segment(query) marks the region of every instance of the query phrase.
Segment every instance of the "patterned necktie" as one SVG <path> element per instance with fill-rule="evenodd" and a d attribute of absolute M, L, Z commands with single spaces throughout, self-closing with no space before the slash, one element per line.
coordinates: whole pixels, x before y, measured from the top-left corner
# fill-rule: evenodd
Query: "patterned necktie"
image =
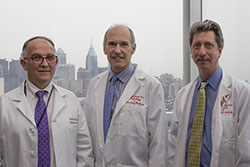
<path fill-rule="evenodd" d="M 49 129 L 47 115 L 46 109 L 46 105 L 44 100 L 43 97 L 46 92 L 47 91 L 40 91 L 36 92 L 36 94 L 38 97 L 38 101 L 35 108 L 35 121 L 37 125 L 38 133 L 38 167 L 50 167 L 50 142 Z"/>
<path fill-rule="evenodd" d="M 205 105 L 206 99 L 205 92 L 205 88 L 208 83 L 207 81 L 201 83 L 200 92 L 195 110 L 194 117 L 191 134 L 187 157 L 187 161 L 188 167 L 200 167 L 200 157 L 202 145 L 202 140 L 204 123 L 205 111 Z"/>
<path fill-rule="evenodd" d="M 109 86 L 107 90 L 106 97 L 104 101 L 104 105 L 103 122 L 104 139 L 104 144 L 106 141 L 107 134 L 109 129 L 112 116 L 112 108 L 113 102 L 115 91 L 115 83 L 117 80 L 118 79 L 117 76 L 113 76 L 109 84 Z"/>

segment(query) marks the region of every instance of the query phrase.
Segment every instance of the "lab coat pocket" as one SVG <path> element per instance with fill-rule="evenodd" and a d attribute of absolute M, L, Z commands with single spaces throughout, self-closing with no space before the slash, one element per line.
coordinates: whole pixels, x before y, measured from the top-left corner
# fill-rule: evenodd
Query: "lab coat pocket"
<path fill-rule="evenodd" d="M 123 110 L 121 112 L 121 119 L 119 131 L 120 135 L 125 136 L 137 137 L 141 137 L 144 138 L 146 131 L 146 111 L 145 106 L 139 106 L 131 104 L 126 104 L 128 105 L 125 105 Z"/>
<path fill-rule="evenodd" d="M 221 142 L 221 146 L 219 147 L 224 148 L 233 148 L 231 149 L 235 148 L 235 120 L 233 116 L 234 115 L 223 115 L 222 113 L 222 122 L 223 130 Z"/>

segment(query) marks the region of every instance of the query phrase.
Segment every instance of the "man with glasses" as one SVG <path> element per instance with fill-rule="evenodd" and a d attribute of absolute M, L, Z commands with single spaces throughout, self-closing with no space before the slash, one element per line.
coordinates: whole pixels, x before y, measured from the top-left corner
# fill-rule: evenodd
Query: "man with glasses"
<path fill-rule="evenodd" d="M 55 47 L 53 42 L 46 37 L 36 36 L 26 41 L 23 47 L 20 62 L 25 71 L 27 71 L 27 80 L 17 88 L 1 96 L 0 101 L 0 167 L 4 166 L 9 167 L 54 167 L 93 166 L 93 160 L 91 142 L 84 113 L 81 108 L 80 104 L 75 95 L 71 92 L 56 85 L 51 81 L 55 72 L 58 60 L 55 54 Z"/>

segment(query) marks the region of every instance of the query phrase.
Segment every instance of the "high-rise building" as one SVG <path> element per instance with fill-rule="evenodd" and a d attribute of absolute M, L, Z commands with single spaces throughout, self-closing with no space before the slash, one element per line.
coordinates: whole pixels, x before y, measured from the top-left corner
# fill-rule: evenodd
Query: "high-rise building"
<path fill-rule="evenodd" d="M 56 70 L 55 75 L 55 79 L 63 78 L 64 79 L 67 81 L 69 81 L 69 90 L 74 91 L 74 87 L 75 75 L 75 66 L 70 64 L 58 64 Z"/>
<path fill-rule="evenodd" d="M 88 88 L 91 77 L 91 71 L 83 68 L 79 68 L 77 74 L 77 80 L 82 80 L 83 82 L 83 94 L 85 97 L 87 89 Z"/>
<path fill-rule="evenodd" d="M 75 93 L 77 97 L 85 97 L 86 95 L 84 91 L 83 90 L 83 80 L 76 80 L 75 83 L 75 92 L 73 93 Z"/>
<path fill-rule="evenodd" d="M 64 88 L 70 90 L 70 84 L 69 80 L 67 80 L 64 78 L 54 78 L 54 80 L 53 80 L 55 84 Z"/>
<path fill-rule="evenodd" d="M 88 53 L 86 57 L 86 69 L 90 71 L 91 73 L 91 77 L 93 77 L 97 75 L 99 73 L 97 59 L 97 55 L 94 48 L 92 44 L 91 45 L 89 49 Z"/>
<path fill-rule="evenodd" d="M 11 59 L 13 60 L 9 63 L 9 71 L 8 75 L 4 76 L 5 80 L 4 81 L 5 89 L 4 87 L 5 92 L 6 92 L 13 89 L 17 87 L 25 80 L 27 75 L 26 74 L 26 73 L 21 65 L 19 60 L 15 60 Z"/>
<path fill-rule="evenodd" d="M 58 58 L 58 64 L 67 64 L 66 61 L 66 54 L 63 50 L 62 48 L 58 48 L 58 51 L 57 49 L 56 54 Z"/>
<path fill-rule="evenodd" d="M 8 61 L 5 59 L 0 59 L 0 77 L 5 77 L 3 76 L 8 75 Z"/>
<path fill-rule="evenodd" d="M 4 94 L 4 78 L 1 78 L 0 76 L 0 95 Z"/>

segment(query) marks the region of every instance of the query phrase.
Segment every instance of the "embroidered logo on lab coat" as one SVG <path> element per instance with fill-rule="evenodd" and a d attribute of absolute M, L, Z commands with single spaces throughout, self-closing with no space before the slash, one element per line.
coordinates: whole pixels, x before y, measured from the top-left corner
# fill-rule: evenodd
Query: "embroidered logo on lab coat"
<path fill-rule="evenodd" d="M 231 114 L 229 115 L 233 114 L 233 109 L 232 104 L 229 99 L 230 95 L 228 94 L 227 94 L 223 96 L 220 103 L 221 105 L 221 114 Z"/>
<path fill-rule="evenodd" d="M 76 118 L 69 117 L 71 118 L 69 118 L 70 124 L 77 124 L 78 119 Z"/>
<path fill-rule="evenodd" d="M 137 105 L 144 106 L 144 96 L 140 96 L 134 95 L 126 102 L 129 104 Z"/>

